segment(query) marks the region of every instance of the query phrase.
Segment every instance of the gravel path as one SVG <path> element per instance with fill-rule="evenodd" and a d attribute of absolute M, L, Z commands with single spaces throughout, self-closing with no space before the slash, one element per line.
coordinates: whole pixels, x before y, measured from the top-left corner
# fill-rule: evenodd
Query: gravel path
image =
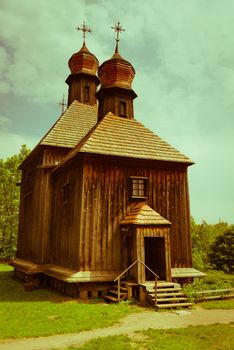
<path fill-rule="evenodd" d="M 200 308 L 196 308 L 192 310 L 183 310 L 171 312 L 164 312 L 146 311 L 139 313 L 129 315 L 113 326 L 84 332 L 44 337 L 15 340 L 4 340 L 0 341 L 0 350 L 36 350 L 63 349 L 73 345 L 80 346 L 92 339 L 99 337 L 103 337 L 124 334 L 132 335 L 136 331 L 144 330 L 149 328 L 158 329 L 181 328 L 190 326 L 201 325 L 208 325 L 217 323 L 226 324 L 234 321 L 234 310 L 224 310 L 220 309 L 216 310 L 207 310 Z"/>

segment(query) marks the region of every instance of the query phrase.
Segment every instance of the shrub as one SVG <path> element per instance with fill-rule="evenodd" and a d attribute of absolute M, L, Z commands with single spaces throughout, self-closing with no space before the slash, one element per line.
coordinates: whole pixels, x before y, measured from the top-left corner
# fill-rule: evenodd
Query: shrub
<path fill-rule="evenodd" d="M 231 227 L 231 228 L 227 230 L 224 234 L 217 236 L 214 242 L 211 246 L 211 250 L 209 256 L 210 262 L 212 267 L 217 270 L 221 270 L 227 273 L 233 273 L 234 271 L 234 226 Z"/>

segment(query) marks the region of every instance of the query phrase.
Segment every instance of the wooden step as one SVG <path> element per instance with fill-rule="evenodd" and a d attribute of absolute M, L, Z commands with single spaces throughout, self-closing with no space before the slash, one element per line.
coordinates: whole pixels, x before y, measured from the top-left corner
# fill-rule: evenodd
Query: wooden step
<path fill-rule="evenodd" d="M 105 295 L 104 298 L 105 299 L 109 301 L 117 303 L 118 302 L 118 298 L 115 297 L 110 295 Z"/>
<path fill-rule="evenodd" d="M 127 281 L 121 281 L 121 284 L 125 286 L 127 285 L 130 286 L 138 286 L 138 283 Z"/>
<path fill-rule="evenodd" d="M 109 290 L 109 293 L 113 294 L 118 296 L 118 290 L 114 289 L 116 290 Z M 125 296 L 127 297 L 127 293 L 123 292 L 120 292 L 120 297 Z"/>
<path fill-rule="evenodd" d="M 158 304 L 157 307 L 159 309 L 173 308 L 177 308 L 190 307 L 192 306 L 192 303 L 188 303 L 190 302 L 186 303 L 182 303 L 166 304 Z"/>
<path fill-rule="evenodd" d="M 176 288 L 157 288 L 157 291 L 158 293 L 163 292 L 173 292 L 180 291 L 183 289 L 180 287 Z"/>
<path fill-rule="evenodd" d="M 128 292 L 128 289 L 124 287 L 122 287 L 121 285 L 120 290 L 124 292 Z M 118 288 L 117 286 L 116 288 Z"/>
<path fill-rule="evenodd" d="M 183 289 L 181 288 L 157 288 L 157 293 L 161 293 L 165 292 L 165 293 L 169 292 L 173 292 L 180 291 Z M 155 289 L 150 289 L 152 290 L 148 290 L 148 293 L 155 293 Z"/>
<path fill-rule="evenodd" d="M 160 292 L 173 292 L 182 290 L 182 288 L 181 287 L 177 287 L 171 288 L 172 287 L 164 288 L 158 287 L 157 290 L 158 294 Z M 150 293 L 154 293 L 155 291 L 155 289 L 148 289 L 147 292 Z"/>
<path fill-rule="evenodd" d="M 175 285 L 178 286 L 178 284 L 171 282 L 158 282 L 157 284 L 157 288 L 173 288 Z"/>
<path fill-rule="evenodd" d="M 167 297 L 169 298 L 175 296 L 177 296 L 180 297 L 178 296 L 183 297 L 186 295 L 184 293 L 176 292 L 175 293 L 171 292 L 169 293 L 157 293 L 157 298 L 167 298 Z"/>
<path fill-rule="evenodd" d="M 182 301 L 186 301 L 189 299 L 185 297 L 177 297 L 179 298 L 173 297 L 175 298 L 158 298 L 157 301 L 158 303 L 165 302 L 169 302 L 176 301 L 180 302 Z M 153 298 L 154 300 L 156 299 L 154 298 Z"/>

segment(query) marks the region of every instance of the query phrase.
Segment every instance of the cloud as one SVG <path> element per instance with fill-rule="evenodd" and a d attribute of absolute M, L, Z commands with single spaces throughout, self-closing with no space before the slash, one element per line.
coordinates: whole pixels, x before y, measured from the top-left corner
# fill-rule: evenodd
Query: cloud
<path fill-rule="evenodd" d="M 10 157 L 15 154 L 18 154 L 22 145 L 25 144 L 29 147 L 27 148 L 33 149 L 33 148 L 38 142 L 37 138 L 31 137 L 28 135 L 19 135 L 7 132 L 2 133 L 1 131 L 0 134 L 0 148 L 1 152 L 0 153 L 0 157 L 1 159 L 5 159 L 8 157 Z"/>
<path fill-rule="evenodd" d="M 74 28 L 85 20 L 93 31 L 87 38 L 87 46 L 97 57 L 100 63 L 111 57 L 115 46 L 115 34 L 110 28 L 119 20 L 126 30 L 120 37 L 120 54 L 132 63 L 136 70 L 133 86 L 139 97 L 135 100 L 135 117 L 160 136 L 196 161 L 196 165 L 190 168 L 192 208 L 198 218 L 206 217 L 211 220 L 215 217 L 233 220 L 229 209 L 233 204 L 232 181 L 228 174 L 233 174 L 232 153 L 234 146 L 234 139 L 232 135 L 234 128 L 234 50 L 232 34 L 234 30 L 234 1 L 225 0 L 225 5 L 218 0 L 207 1 L 203 0 L 144 0 L 128 1 L 124 0 L 102 1 L 62 0 L 36 0 L 32 1 L 2 0 L 0 12 L 1 29 L 0 38 L 0 86 L 2 115 L 7 119 L 0 121 L 1 126 L 8 120 L 13 122 L 4 126 L 5 136 L 1 138 L 2 146 L 9 139 L 18 149 L 20 142 L 30 144 L 34 138 L 33 133 L 41 136 L 58 115 L 58 103 L 67 87 L 64 81 L 69 73 L 67 62 L 70 56 L 81 47 L 82 40 L 81 35 Z M 223 203 L 218 214 L 218 202 Z M 225 207 L 224 192 L 226 197 L 226 211 Z"/>
<path fill-rule="evenodd" d="M 11 120 L 8 118 L 4 116 L 0 115 L 0 127 L 2 130 L 6 128 L 11 124 Z"/>

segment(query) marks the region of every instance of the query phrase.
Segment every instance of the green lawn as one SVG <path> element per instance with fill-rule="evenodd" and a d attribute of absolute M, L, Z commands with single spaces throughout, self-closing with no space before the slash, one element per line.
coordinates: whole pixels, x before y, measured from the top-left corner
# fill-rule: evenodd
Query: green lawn
<path fill-rule="evenodd" d="M 193 301 L 198 302 L 201 300 L 201 295 L 196 295 L 196 292 L 205 290 L 226 289 L 234 288 L 234 275 L 230 274 L 227 274 L 221 271 L 209 270 L 210 271 L 206 271 L 207 276 L 204 278 L 195 278 L 193 282 L 184 286 L 183 289 L 190 299 L 193 303 Z"/>
<path fill-rule="evenodd" d="M 94 339 L 83 346 L 78 348 L 72 347 L 67 348 L 66 350 L 72 350 L 76 349 L 83 350 L 131 350 L 135 349 L 144 350 L 150 349 L 151 350 L 208 350 L 233 350 L 233 325 L 212 325 L 208 326 L 197 326 L 179 329 L 161 330 L 154 330 L 150 329 L 146 331 L 135 333 L 135 336 L 128 337 L 127 335 L 123 336 L 114 336 Z"/>
<path fill-rule="evenodd" d="M 119 319 L 132 312 L 142 311 L 139 307 L 130 305 L 126 302 L 118 305 L 113 304 L 109 305 L 99 301 L 95 301 L 92 303 L 79 302 L 63 296 L 53 291 L 44 289 L 37 290 L 30 292 L 25 292 L 22 283 L 14 278 L 13 269 L 9 266 L 5 264 L 0 264 L 0 338 L 16 338 L 46 336 L 56 334 L 62 334 L 72 332 L 80 332 L 80 331 L 109 326 L 117 322 Z"/>
<path fill-rule="evenodd" d="M 47 336 L 55 334 L 63 334 L 72 332 L 76 332 L 109 326 L 115 323 L 123 317 L 132 312 L 139 312 L 145 309 L 123 302 L 118 305 L 112 304 L 108 305 L 98 300 L 86 303 L 81 301 L 73 300 L 54 291 L 45 289 L 36 290 L 31 292 L 25 292 L 22 283 L 14 278 L 13 269 L 9 266 L 5 264 L 0 264 L 0 339 L 30 337 Z M 202 303 L 201 306 L 209 308 L 233 308 L 233 300 L 222 301 Z M 113 344 L 121 342 L 121 349 L 125 349 L 124 346 L 129 343 L 129 339 L 125 337 L 117 337 L 117 341 L 113 336 Z M 112 349 L 112 347 L 106 347 L 105 349 Z M 118 347 L 113 347 L 113 349 L 118 349 Z"/>
<path fill-rule="evenodd" d="M 199 305 L 203 307 L 205 309 L 234 309 L 234 299 L 228 299 L 224 300 L 208 301 L 199 303 Z"/>

